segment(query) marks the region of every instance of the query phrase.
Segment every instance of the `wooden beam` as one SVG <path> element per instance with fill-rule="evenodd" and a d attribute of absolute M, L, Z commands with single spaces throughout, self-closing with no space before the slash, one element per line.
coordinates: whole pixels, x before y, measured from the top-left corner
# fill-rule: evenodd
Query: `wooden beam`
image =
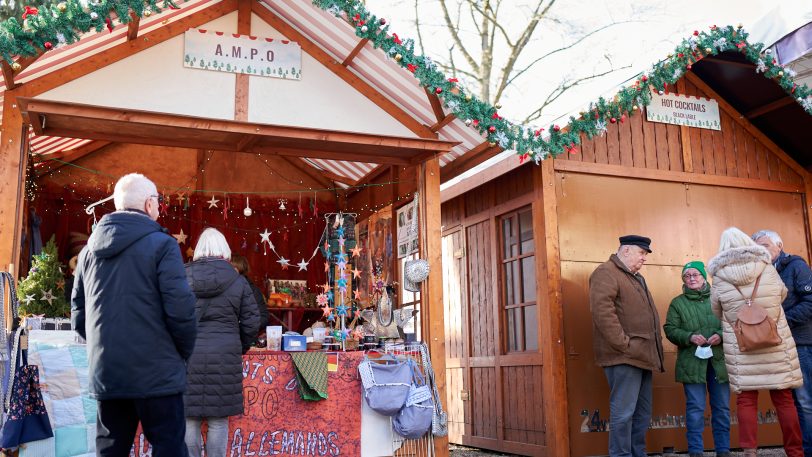
<path fill-rule="evenodd" d="M 20 86 L 20 84 L 14 82 L 15 74 L 19 74 L 36 61 L 44 52 L 42 49 L 38 49 L 37 53 L 32 56 L 18 58 L 15 63 L 20 65 L 20 69 L 15 72 L 9 64 L 4 60 L 2 60 L 2 71 L 6 85 L 6 90 L 13 89 Z"/>
<path fill-rule="evenodd" d="M 718 103 L 719 107 L 725 111 L 738 123 L 771 151 L 797 173 L 802 176 L 806 175 L 806 170 L 802 167 L 784 151 L 740 113 L 721 96 L 706 83 L 692 72 L 688 72 L 684 76 L 702 91 L 710 98 L 715 99 Z"/>
<path fill-rule="evenodd" d="M 90 143 L 68 151 L 61 151 L 58 153 L 50 154 L 46 157 L 38 155 L 34 156 L 35 159 L 42 159 L 35 166 L 37 173 L 37 177 L 41 177 L 49 174 L 64 166 L 68 163 L 74 162 L 112 143 L 108 141 L 94 141 Z"/>
<path fill-rule="evenodd" d="M 435 157 L 420 165 L 418 169 L 419 194 L 420 202 L 418 209 L 420 213 L 419 220 L 421 232 L 421 258 L 426 259 L 431 266 L 429 278 L 421 284 L 421 317 L 423 336 L 428 345 L 440 401 L 447 407 L 446 395 L 445 328 L 443 293 L 442 247 L 441 228 L 440 175 L 439 158 Z M 435 455 L 439 457 L 448 457 L 448 436 L 434 438 Z"/>
<path fill-rule="evenodd" d="M 462 156 L 454 160 L 442 168 L 442 181 L 445 182 L 457 176 L 487 160 L 503 151 L 501 147 L 497 146 L 492 146 L 486 141 L 473 148 Z M 518 155 L 516 160 L 518 161 Z"/>
<path fill-rule="evenodd" d="M 683 167 L 683 171 L 690 173 L 694 171 L 693 167 L 692 150 L 690 140 L 689 127 L 682 125 L 680 127 L 680 136 L 682 148 Z M 680 77 L 676 85 L 678 93 L 685 94 L 686 92 L 685 80 Z"/>
<path fill-rule="evenodd" d="M 370 159 L 370 156 L 353 153 L 340 152 L 310 149 L 306 150 L 271 146 L 256 146 L 245 152 L 250 152 L 286 156 L 301 157 L 306 154 L 307 158 L 314 158 L 336 160 L 366 162 Z M 379 163 L 402 165 L 408 165 L 411 163 L 409 159 L 394 157 L 387 157 L 381 156 L 375 159 Z"/>
<path fill-rule="evenodd" d="M 236 9 L 236 0 L 222 0 L 191 15 L 157 28 L 135 40 L 126 42 L 78 61 L 59 70 L 41 76 L 24 84 L 20 89 L 20 96 L 35 96 L 60 86 L 145 50 L 176 36 L 182 35 L 188 29 L 198 27 L 231 12 Z"/>
<path fill-rule="evenodd" d="M 25 149 L 25 144 L 28 132 L 17 105 L 17 95 L 16 90 L 6 90 L 3 99 L 3 121 L 0 125 L 0 195 L 4 195 L 0 202 L 0 233 L 4 234 L 0 238 L 0 270 L 14 269 L 14 276 L 18 275 L 20 245 L 19 240 L 23 214 L 24 184 L 27 156 Z M 4 311 L 9 315 L 8 305 Z"/>
<path fill-rule="evenodd" d="M 434 93 L 429 90 L 429 88 L 424 88 L 435 116 L 438 123 L 442 122 L 446 116 L 443 109 L 442 104 L 438 96 Z"/>
<path fill-rule="evenodd" d="M 804 220 L 807 249 L 809 256 L 812 256 L 812 175 L 808 174 L 803 175 L 803 179 L 805 191 L 804 196 Z"/>
<path fill-rule="evenodd" d="M 0 69 L 2 72 L 5 84 L 7 90 L 14 89 L 20 85 L 14 81 L 14 72 L 9 63 L 4 59 L 0 59 Z"/>
<path fill-rule="evenodd" d="M 332 181 L 338 182 L 352 187 L 357 185 L 357 181 L 347 177 L 340 175 L 328 170 L 321 169 L 320 172 L 322 174 Z"/>
<path fill-rule="evenodd" d="M 365 38 L 361 40 L 348 55 L 341 64 L 342 66 L 347 67 L 369 41 L 369 39 Z"/>
<path fill-rule="evenodd" d="M 545 433 L 549 456 L 569 455 L 569 429 L 566 358 L 564 343 L 564 319 L 561 284 L 561 264 L 555 179 L 554 160 L 545 160 L 533 170 L 534 196 L 532 204 L 533 231 L 537 277 L 538 315 L 546 318 L 538 320 L 538 334 L 541 338 L 540 347 L 544 362 L 541 384 L 543 395 L 542 409 L 546 426 Z"/>
<path fill-rule="evenodd" d="M 378 91 L 331 57 L 321 48 L 300 32 L 283 20 L 260 2 L 253 2 L 253 12 L 275 29 L 291 40 L 297 42 L 303 50 L 320 63 L 390 115 L 399 122 L 421 138 L 437 138 L 437 134 L 433 132 L 399 107 L 386 96 Z"/>
<path fill-rule="evenodd" d="M 325 188 L 330 188 L 334 186 L 309 164 L 300 158 L 294 158 L 286 156 L 281 156 L 282 159 L 298 170 L 302 172 Z"/>
<path fill-rule="evenodd" d="M 234 119 L 240 121 L 247 121 L 249 113 L 249 74 L 239 73 L 236 75 L 235 88 L 235 98 Z M 238 0 L 237 7 L 238 14 L 237 19 L 237 33 L 244 35 L 251 35 L 251 6 L 252 0 Z"/>
<path fill-rule="evenodd" d="M 781 98 L 772 102 L 761 106 L 750 111 L 745 114 L 745 117 L 750 120 L 758 117 L 783 107 L 795 103 L 795 99 L 790 96 L 785 96 Z"/>
<path fill-rule="evenodd" d="M 449 113 L 440 121 L 431 126 L 430 129 L 433 132 L 437 132 L 443 128 L 446 125 L 453 121 L 456 117 L 453 113 Z"/>
<path fill-rule="evenodd" d="M 262 137 L 258 135 L 246 135 L 238 142 L 236 151 L 243 152 L 248 149 L 254 146 L 258 141 L 262 139 Z"/>
<path fill-rule="evenodd" d="M 754 179 L 692 173 L 665 170 L 636 168 L 614 165 L 561 160 L 553 160 L 555 171 L 563 171 L 607 176 L 630 177 L 638 179 L 696 184 L 726 187 L 766 190 L 793 193 L 804 193 L 804 189 L 802 184 L 785 183 Z M 805 172 L 801 176 L 805 176 L 809 173 Z"/>
<path fill-rule="evenodd" d="M 134 12 L 130 12 L 130 20 L 128 24 L 127 39 L 128 41 L 132 41 L 136 39 L 139 31 L 140 23 L 140 19 Z"/>

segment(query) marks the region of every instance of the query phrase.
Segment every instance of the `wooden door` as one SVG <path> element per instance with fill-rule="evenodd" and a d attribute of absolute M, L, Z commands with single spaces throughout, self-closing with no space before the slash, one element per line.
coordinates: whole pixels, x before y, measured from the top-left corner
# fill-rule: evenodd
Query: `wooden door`
<path fill-rule="evenodd" d="M 446 316 L 447 380 L 447 396 L 450 418 L 450 442 L 524 455 L 543 455 L 545 451 L 545 432 L 541 382 L 543 366 L 539 348 L 541 339 L 536 293 L 537 287 L 532 226 L 532 212 L 529 195 L 494 207 L 467 218 L 456 230 L 446 232 L 443 241 L 444 295 Z"/>

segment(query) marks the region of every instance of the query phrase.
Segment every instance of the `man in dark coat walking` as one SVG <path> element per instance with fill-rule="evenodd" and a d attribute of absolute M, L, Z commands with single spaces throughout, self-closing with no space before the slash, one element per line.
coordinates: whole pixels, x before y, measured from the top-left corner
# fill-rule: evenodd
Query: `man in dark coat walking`
<path fill-rule="evenodd" d="M 90 379 L 89 390 L 98 403 L 96 449 L 97 456 L 128 457 L 139 421 L 156 457 L 174 457 L 186 455 L 183 393 L 186 387 L 186 362 L 193 352 L 196 336 L 195 298 L 186 280 L 184 267 L 177 241 L 157 223 L 159 198 L 155 184 L 142 175 L 133 173 L 122 177 L 117 183 L 113 194 L 116 211 L 103 217 L 96 226 L 78 260 L 72 295 L 72 324 L 76 332 L 86 339 Z"/>
<path fill-rule="evenodd" d="M 649 238 L 636 235 L 627 235 L 619 238 L 620 244 L 618 251 L 596 269 L 589 278 L 589 294 L 593 325 L 593 346 L 597 365 L 603 367 L 610 389 L 610 415 L 609 454 L 613 457 L 646 457 L 645 437 L 651 420 L 653 390 L 652 385 L 652 370 L 663 372 L 663 350 L 658 311 L 645 281 L 639 271 L 645 262 L 647 254 L 651 252 Z"/>
<path fill-rule="evenodd" d="M 782 304 L 783 309 L 795 343 L 804 380 L 803 386 L 795 389 L 793 393 L 802 431 L 804 453 L 805 457 L 812 457 L 812 271 L 804 259 L 795 255 L 789 255 L 783 251 L 783 241 L 777 232 L 769 230 L 762 230 L 751 236 L 756 243 L 766 248 L 772 257 L 772 261 L 787 289 L 787 295 Z"/>

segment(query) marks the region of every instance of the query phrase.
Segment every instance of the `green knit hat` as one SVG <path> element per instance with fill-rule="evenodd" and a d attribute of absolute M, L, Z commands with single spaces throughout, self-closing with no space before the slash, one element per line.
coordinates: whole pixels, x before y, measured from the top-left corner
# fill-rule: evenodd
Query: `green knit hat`
<path fill-rule="evenodd" d="M 692 268 L 698 270 L 705 280 L 707 280 L 707 275 L 703 261 L 691 261 L 684 265 L 682 271 L 683 276 L 686 270 Z"/>

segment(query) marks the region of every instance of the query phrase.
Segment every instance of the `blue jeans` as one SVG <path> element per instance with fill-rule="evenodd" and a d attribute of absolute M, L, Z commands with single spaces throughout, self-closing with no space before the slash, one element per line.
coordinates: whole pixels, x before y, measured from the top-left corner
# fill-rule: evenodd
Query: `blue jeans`
<path fill-rule="evenodd" d="M 207 457 L 226 457 L 229 432 L 228 417 L 210 417 L 206 418 L 186 417 L 186 430 L 185 439 L 188 449 L 188 455 L 191 457 L 201 457 L 203 446 L 203 441 L 201 433 L 201 426 L 204 418 L 208 425 L 205 448 Z"/>
<path fill-rule="evenodd" d="M 651 421 L 652 401 L 652 372 L 625 364 L 603 367 L 610 389 L 610 416 L 609 449 L 610 457 L 643 457 L 647 455 L 646 450 L 645 437 Z"/>
<path fill-rule="evenodd" d="M 794 390 L 793 394 L 801 428 L 803 440 L 804 457 L 812 457 L 812 346 L 806 345 L 800 345 L 796 347 L 798 355 L 801 369 L 803 376 L 803 386 Z"/>
<path fill-rule="evenodd" d="M 686 418 L 688 449 L 689 453 L 700 453 L 704 451 L 703 437 L 704 427 L 704 415 L 706 403 L 706 390 L 709 394 L 712 417 L 712 429 L 716 454 L 730 451 L 730 413 L 729 409 L 730 399 L 729 383 L 718 383 L 715 378 L 715 372 L 710 362 L 708 365 L 706 383 L 698 384 L 684 384 L 684 389 L 686 400 Z"/>

